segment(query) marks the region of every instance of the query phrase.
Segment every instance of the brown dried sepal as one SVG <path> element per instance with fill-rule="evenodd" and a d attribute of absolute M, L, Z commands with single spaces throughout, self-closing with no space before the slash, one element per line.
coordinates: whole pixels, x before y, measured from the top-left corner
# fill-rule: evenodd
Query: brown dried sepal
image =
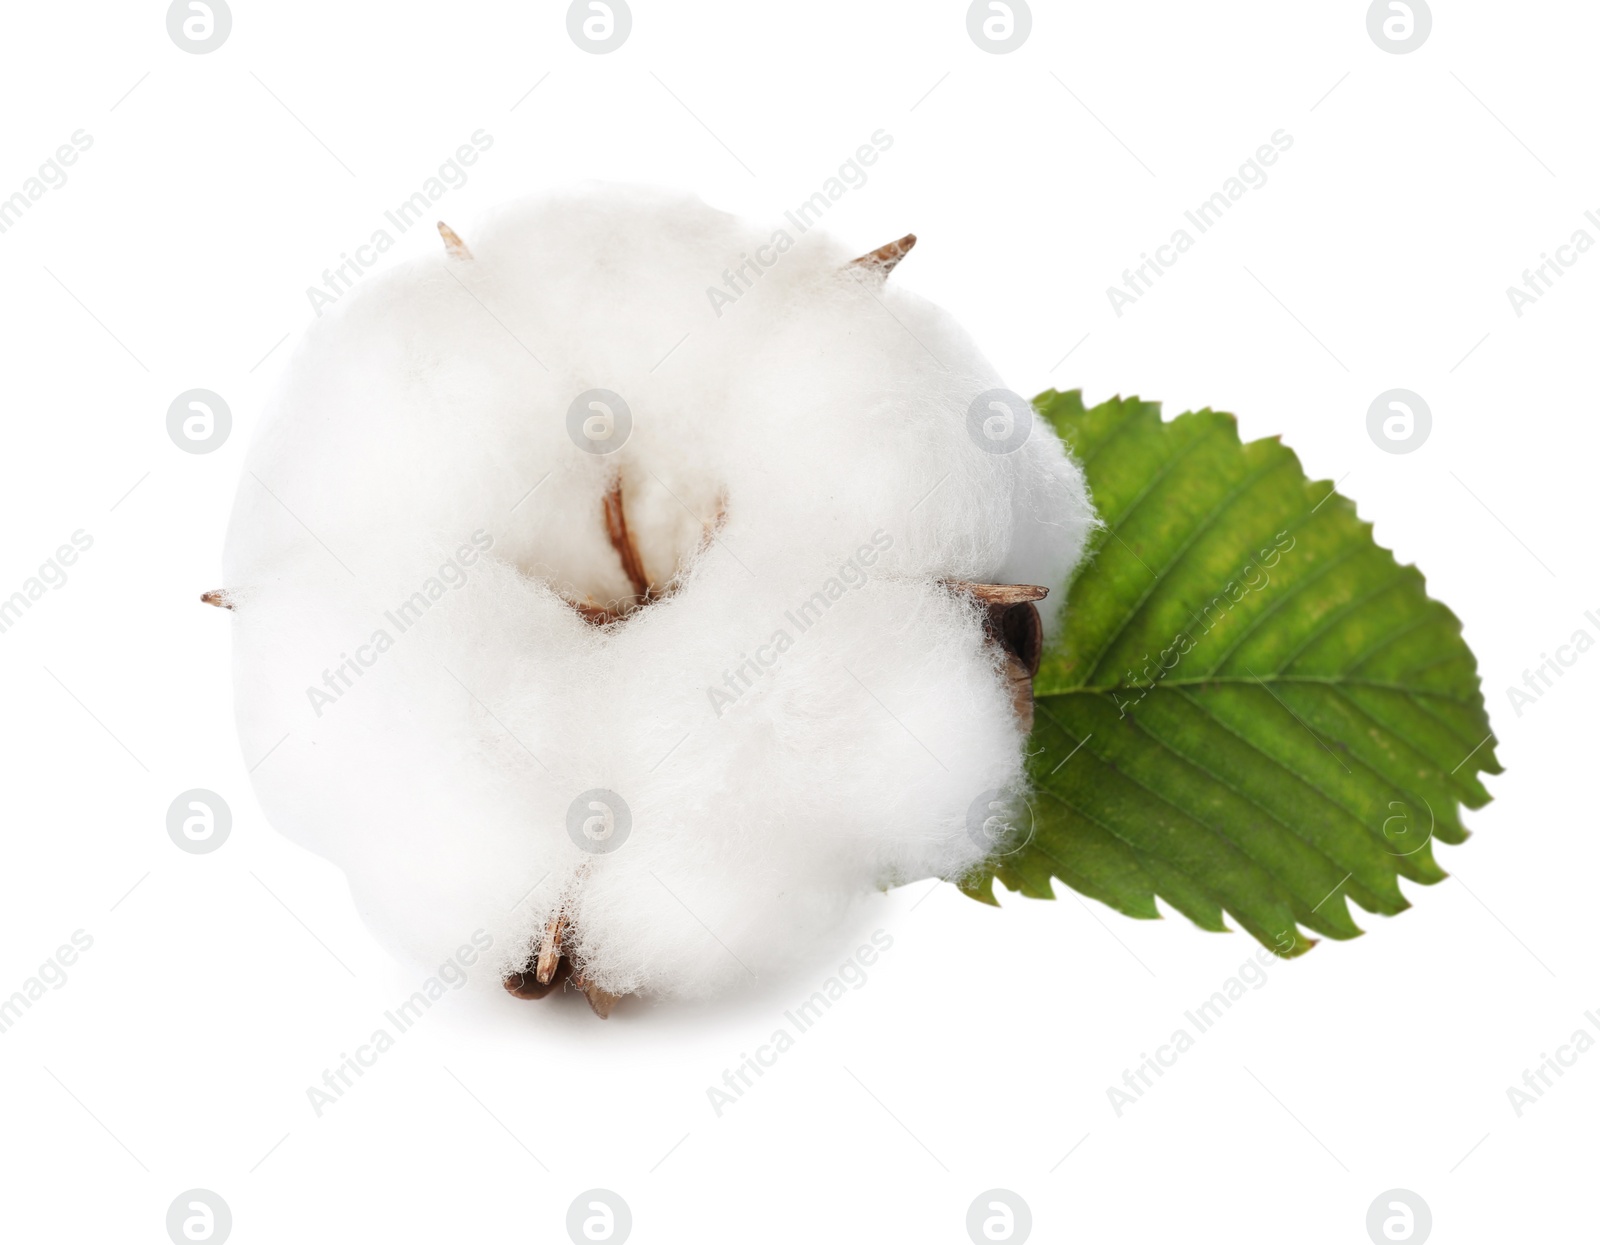
<path fill-rule="evenodd" d="M 604 626 L 617 621 L 624 616 L 624 612 L 597 604 L 587 599 L 580 601 L 568 599 L 568 603 L 574 608 L 585 621 L 595 626 Z"/>
<path fill-rule="evenodd" d="M 1048 589 L 1040 586 L 983 584 L 961 581 L 945 581 L 951 589 L 969 597 L 986 608 L 985 631 L 987 640 L 1003 650 L 1005 673 L 1012 698 L 1013 711 L 1024 733 L 1031 732 L 1033 721 L 1033 678 L 1037 674 L 1041 658 L 1043 638 L 1042 625 L 1035 603 L 1048 595 Z"/>
<path fill-rule="evenodd" d="M 573 985 L 582 991 L 593 1013 L 601 1019 L 606 1019 L 623 996 L 610 993 L 590 982 L 583 980 L 581 976 L 575 974 L 572 979 Z"/>
<path fill-rule="evenodd" d="M 552 981 L 559 961 L 563 958 L 561 954 L 561 939 L 566 926 L 566 916 L 564 912 L 559 912 L 548 920 L 539 949 L 535 966 L 535 978 L 539 984 L 548 984 Z"/>
<path fill-rule="evenodd" d="M 225 590 L 218 589 L 206 592 L 200 596 L 200 600 L 208 605 L 229 610 L 235 609 L 235 604 L 230 594 Z"/>
<path fill-rule="evenodd" d="M 605 1020 L 623 996 L 611 993 L 586 980 L 574 968 L 572 960 L 565 955 L 559 955 L 547 979 L 542 981 L 540 972 L 532 962 L 518 972 L 507 975 L 502 983 L 507 992 L 520 999 L 532 1000 L 541 999 L 560 989 L 570 987 L 582 993 L 595 1015 Z"/>
<path fill-rule="evenodd" d="M 442 221 L 437 221 L 437 228 L 444 242 L 447 254 L 450 259 L 457 261 L 473 260 L 473 256 L 466 245 L 455 231 Z"/>
<path fill-rule="evenodd" d="M 642 603 L 650 598 L 651 585 L 645 572 L 641 558 L 629 529 L 623 497 L 620 471 L 613 479 L 603 498 L 603 512 L 608 535 L 636 597 Z"/>
<path fill-rule="evenodd" d="M 612 478 L 602 499 L 602 513 L 608 538 L 633 591 L 631 599 L 603 605 L 590 599 L 578 600 L 568 598 L 569 602 L 585 621 L 596 626 L 605 626 L 620 620 L 641 606 L 670 596 L 676 587 L 676 578 L 660 589 L 649 579 L 629 526 L 623 494 L 621 471 Z M 726 522 L 727 514 L 726 494 L 718 498 L 717 510 L 711 520 L 702 520 L 701 552 L 710 545 Z"/>
<path fill-rule="evenodd" d="M 503 979 L 503 987 L 513 996 L 523 999 L 539 999 L 564 986 L 571 974 L 571 960 L 562 955 L 548 981 L 540 983 L 531 963 L 519 972 L 510 974 Z"/>
<path fill-rule="evenodd" d="M 1048 596 L 1049 589 L 1035 585 L 1003 585 L 950 580 L 946 582 L 949 587 L 989 607 L 1008 607 L 1014 605 L 1039 601 Z"/>
<path fill-rule="evenodd" d="M 903 237 L 856 258 L 850 261 L 849 267 L 866 269 L 886 280 L 892 271 L 914 246 L 917 240 L 915 234 L 908 234 Z"/>

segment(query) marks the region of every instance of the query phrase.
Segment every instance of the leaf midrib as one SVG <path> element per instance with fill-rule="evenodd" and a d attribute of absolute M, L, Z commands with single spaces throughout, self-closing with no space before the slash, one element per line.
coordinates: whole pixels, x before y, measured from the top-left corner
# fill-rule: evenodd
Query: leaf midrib
<path fill-rule="evenodd" d="M 1409 696 L 1424 696 L 1470 706 L 1474 703 L 1435 690 L 1398 684 L 1381 680 L 1332 676 L 1289 675 L 1271 674 L 1262 677 L 1224 675 L 1169 679 L 1148 683 L 1097 685 L 1079 685 L 1035 692 L 1039 699 L 1060 695 L 1106 695 L 1120 691 L 1143 691 L 1164 688 L 1198 688 L 1217 685 L 1259 686 L 1264 685 L 1309 684 L 1338 687 L 1367 687 L 1396 692 Z"/>

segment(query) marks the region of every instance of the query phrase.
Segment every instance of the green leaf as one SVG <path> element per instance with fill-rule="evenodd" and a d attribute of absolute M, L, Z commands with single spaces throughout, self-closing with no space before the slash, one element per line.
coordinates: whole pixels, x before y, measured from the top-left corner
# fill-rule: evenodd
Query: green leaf
<path fill-rule="evenodd" d="M 1297 955 L 1313 945 L 1295 927 L 1342 939 L 1359 935 L 1345 898 L 1372 913 L 1394 914 L 1408 907 L 1397 878 L 1432 884 L 1443 877 L 1430 841 L 1463 842 L 1459 809 L 1489 802 L 1478 772 L 1499 773 L 1473 656 L 1450 609 L 1428 597 L 1422 575 L 1375 544 L 1352 504 L 1325 482 L 1308 482 L 1296 456 L 1275 438 L 1241 444 L 1233 416 L 1202 409 L 1163 423 L 1156 404 L 1119 398 L 1085 410 L 1079 393 L 1048 391 L 1034 402 L 1081 462 L 1104 525 L 1069 587 L 1065 625 L 1044 654 L 1035 685 L 1035 726 L 1031 739 L 1032 839 L 961 883 L 968 895 L 993 902 L 992 879 L 1032 897 L 1053 897 L 1052 877 L 1133 917 L 1155 918 L 1157 895 L 1207 930 L 1225 930 L 1224 913 L 1278 954 Z"/>

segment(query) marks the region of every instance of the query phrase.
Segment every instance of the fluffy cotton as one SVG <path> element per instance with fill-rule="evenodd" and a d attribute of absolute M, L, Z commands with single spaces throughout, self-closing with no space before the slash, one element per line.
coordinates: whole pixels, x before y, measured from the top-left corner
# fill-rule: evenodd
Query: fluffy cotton
<path fill-rule="evenodd" d="M 428 963 L 487 931 L 493 972 L 520 970 L 548 917 L 564 903 L 571 922 L 566 946 L 589 980 L 611 992 L 699 998 L 824 954 L 850 904 L 872 889 L 968 871 L 984 854 L 966 819 L 979 793 L 1022 783 L 1023 743 L 998 661 L 975 609 L 941 580 L 1048 584 L 1047 628 L 1094 519 L 1078 468 L 1042 424 L 1013 454 L 985 453 L 968 434 L 968 405 L 1002 381 L 951 317 L 905 289 L 910 264 L 885 284 L 845 267 L 856 251 L 813 230 L 750 224 L 673 193 L 599 186 L 510 205 L 462 235 L 474 258 L 426 257 L 369 279 L 308 331 L 251 446 L 228 536 L 224 571 L 233 611 L 238 729 L 264 810 L 281 832 L 342 866 L 368 924 L 394 948 Z M 617 602 L 632 591 L 603 519 L 602 498 L 619 472 L 627 517 L 651 581 L 676 589 L 608 627 L 586 623 L 570 601 Z M 613 454 L 584 453 L 567 433 L 569 404 L 596 387 L 622 394 L 632 414 L 632 436 Z M 567 832 L 573 800 L 597 788 L 619 795 L 632 830 L 616 851 L 584 852 Z M 715 306 L 707 291 L 752 256 L 769 260 L 737 300 Z"/>

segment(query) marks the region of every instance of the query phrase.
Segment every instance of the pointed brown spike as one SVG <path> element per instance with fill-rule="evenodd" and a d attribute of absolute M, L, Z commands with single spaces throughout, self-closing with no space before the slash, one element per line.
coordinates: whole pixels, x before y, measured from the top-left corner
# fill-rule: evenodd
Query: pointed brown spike
<path fill-rule="evenodd" d="M 606 1019 L 622 996 L 612 994 L 589 982 L 582 987 L 588 1002 L 595 1015 L 602 1019 Z"/>
<path fill-rule="evenodd" d="M 235 607 L 231 597 L 226 590 L 212 590 L 201 595 L 200 600 L 205 604 L 233 611 Z"/>
<path fill-rule="evenodd" d="M 878 248 L 851 261 L 849 266 L 865 268 L 886 279 L 896 266 L 910 251 L 917 241 L 916 235 L 908 234 L 903 237 Z"/>
<path fill-rule="evenodd" d="M 613 994 L 599 987 L 585 978 L 581 971 L 574 971 L 570 977 L 570 984 L 584 994 L 593 1012 L 601 1019 L 606 1019 L 620 999 L 625 996 Z"/>
<path fill-rule="evenodd" d="M 547 922 L 537 958 L 535 973 L 535 978 L 540 985 L 550 985 L 561 956 L 561 939 L 566 923 L 565 913 L 558 913 Z"/>
<path fill-rule="evenodd" d="M 989 584 L 951 580 L 946 582 L 947 586 L 989 607 L 1008 606 L 1041 600 L 1048 596 L 1049 589 L 1041 586 Z"/>
<path fill-rule="evenodd" d="M 438 221 L 437 227 L 444 242 L 447 253 L 450 259 L 460 261 L 473 259 L 472 254 L 459 236 L 444 221 Z"/>

